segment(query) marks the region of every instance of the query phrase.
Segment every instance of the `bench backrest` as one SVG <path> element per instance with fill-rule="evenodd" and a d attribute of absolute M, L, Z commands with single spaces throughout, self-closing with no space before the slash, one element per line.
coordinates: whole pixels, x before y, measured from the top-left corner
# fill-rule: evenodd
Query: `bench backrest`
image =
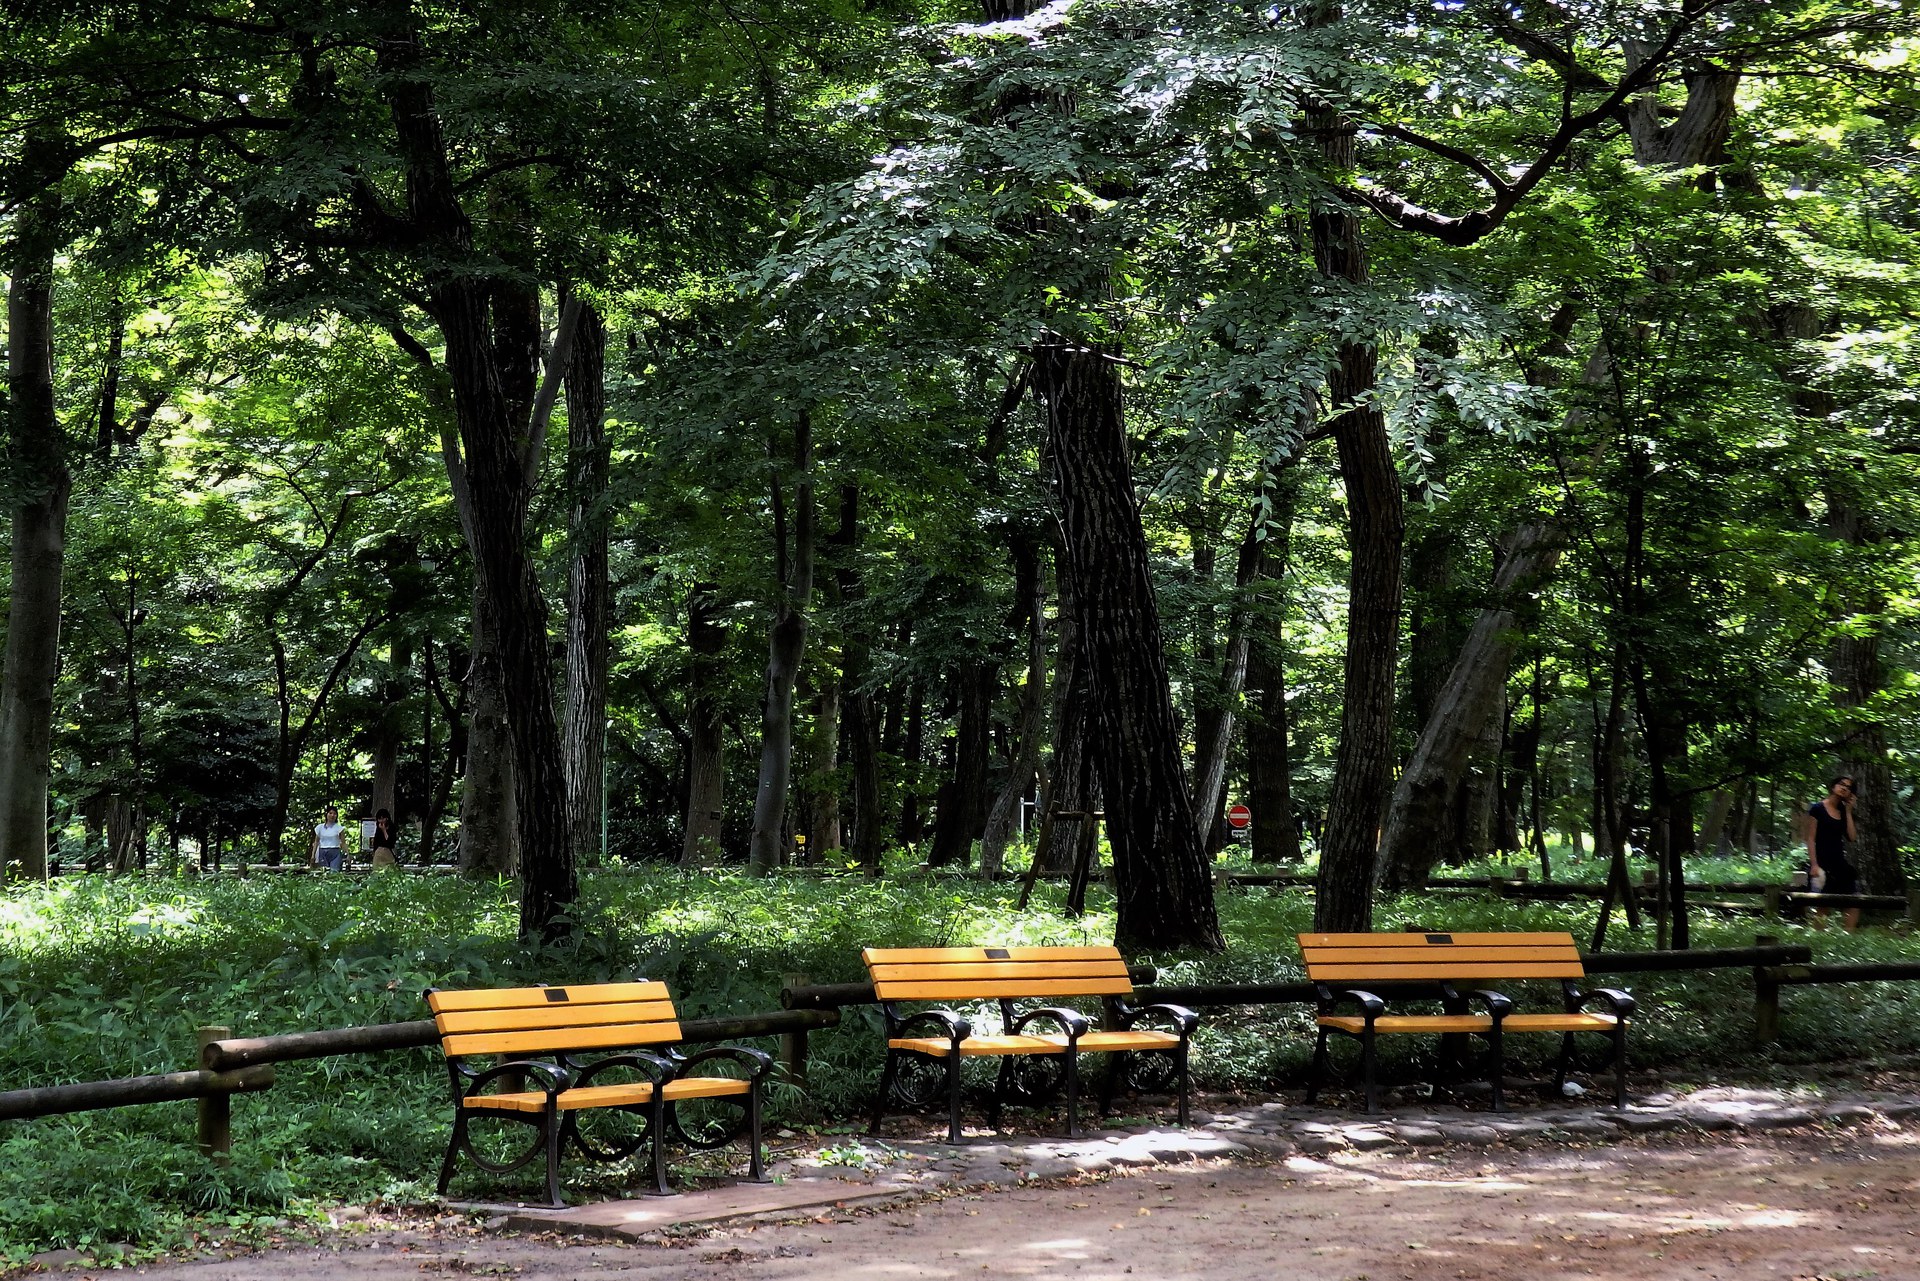
<path fill-rule="evenodd" d="M 1127 966 L 1115 946 L 1014 947 L 868 948 L 862 953 L 880 1001 L 939 1001 L 1129 995 L 1133 990 Z"/>
<path fill-rule="evenodd" d="M 445 1052 L 450 1058 L 479 1055 L 523 1055 L 647 1046 L 680 1041 L 682 1033 L 665 983 L 640 982 L 504 989 L 434 990 L 427 996 Z"/>
<path fill-rule="evenodd" d="M 1300 933 L 1298 939 L 1310 981 L 1337 986 L 1385 985 L 1395 983 L 1469 983 L 1543 979 L 1579 979 L 1585 975 L 1580 953 L 1570 933 Z"/>

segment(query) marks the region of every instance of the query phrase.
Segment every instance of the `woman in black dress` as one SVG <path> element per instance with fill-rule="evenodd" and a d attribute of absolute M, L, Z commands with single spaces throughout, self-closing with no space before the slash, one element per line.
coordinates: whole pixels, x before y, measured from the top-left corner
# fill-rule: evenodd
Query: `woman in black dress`
<path fill-rule="evenodd" d="M 1828 795 L 1808 809 L 1809 886 L 1824 894 L 1856 894 L 1860 892 L 1857 873 L 1847 857 L 1847 844 L 1858 839 L 1853 813 L 1854 783 L 1852 777 L 1842 776 L 1831 781 Z M 1857 929 L 1861 912 L 1857 906 L 1845 909 L 1845 927 L 1850 931 Z M 1813 919 L 1817 929 L 1824 925 L 1824 914 L 1816 911 Z"/>

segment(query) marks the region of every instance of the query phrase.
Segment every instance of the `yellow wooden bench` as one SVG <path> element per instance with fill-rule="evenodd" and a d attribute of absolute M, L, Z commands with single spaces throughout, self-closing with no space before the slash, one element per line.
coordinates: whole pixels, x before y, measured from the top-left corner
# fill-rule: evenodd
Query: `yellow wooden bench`
<path fill-rule="evenodd" d="M 1101 1086 L 1100 1106 L 1103 1116 L 1134 1053 L 1149 1053 L 1169 1067 L 1177 1087 L 1179 1124 L 1189 1122 L 1188 1044 L 1198 1016 L 1175 1005 L 1130 1005 L 1133 989 L 1126 964 L 1114 946 L 1060 947 L 866 949 L 863 954 L 887 1023 L 888 1051 L 870 1131 L 876 1134 L 898 1085 L 909 1103 L 932 1103 L 935 1097 L 919 1097 L 909 1084 L 917 1069 L 937 1069 L 949 1116 L 949 1142 L 960 1140 L 960 1063 L 963 1058 L 992 1057 L 1002 1060 L 991 1101 L 991 1116 L 997 1125 L 1002 1099 L 1015 1095 L 1036 1100 L 1064 1087 L 1067 1135 L 1076 1136 L 1080 1053 L 1102 1051 L 1113 1055 Z M 972 1021 L 947 1007 L 901 1012 L 905 1004 L 997 1001 L 1000 1031 L 976 1036 Z M 1107 1027 L 1097 1030 L 1081 1011 L 1054 1004 L 1021 1010 L 1017 1001 L 1100 997 Z M 1059 1065 L 1061 1081 L 1022 1082 L 1027 1065 Z M 1136 1025 L 1149 1017 L 1169 1023 L 1172 1031 Z"/>
<path fill-rule="evenodd" d="M 1583 991 L 1584 965 L 1570 933 L 1406 933 L 1299 934 L 1299 945 L 1318 998 L 1318 1035 L 1306 1101 L 1316 1101 L 1326 1070 L 1330 1032 L 1361 1041 L 1367 1113 L 1378 1111 L 1376 1036 L 1399 1033 L 1481 1036 L 1488 1043 L 1493 1109 L 1503 1110 L 1503 1039 L 1506 1033 L 1554 1033 L 1562 1036 L 1554 1083 L 1563 1089 L 1571 1060 L 1574 1033 L 1596 1032 L 1612 1037 L 1616 1107 L 1625 1103 L 1625 1030 L 1636 1003 L 1627 992 L 1601 988 Z M 1515 1002 L 1500 990 L 1513 983 L 1554 980 L 1561 985 L 1561 1010 L 1551 1012 L 1516 1012 Z M 1390 1013 L 1380 991 L 1406 993 L 1410 988 L 1436 992 L 1443 1012 L 1423 1014 Z M 1594 1002 L 1606 1006 L 1604 1012 L 1586 1009 Z M 1337 1012 L 1350 1004 L 1356 1013 Z"/>
<path fill-rule="evenodd" d="M 751 1147 L 749 1179 L 763 1179 L 760 1084 L 771 1065 L 771 1057 L 751 1048 L 720 1045 L 684 1057 L 675 1048 L 683 1036 L 672 1001 L 662 982 L 637 982 L 509 989 L 433 990 L 426 993 L 446 1057 L 456 1118 L 437 1187 L 445 1194 L 460 1151 L 490 1173 L 506 1173 L 545 1153 L 548 1198 L 559 1207 L 558 1159 L 564 1143 L 592 1159 L 618 1162 L 650 1142 L 653 1191 L 666 1195 L 665 1131 L 670 1128 L 691 1148 L 718 1148 L 746 1129 Z M 469 1123 L 477 1117 L 523 1122 L 537 1129 L 537 1140 L 522 1153 L 499 1160 L 474 1148 Z M 583 1114 L 604 1108 L 614 1115 L 612 1125 L 597 1121 L 592 1132 L 583 1126 Z M 621 1115 L 639 1121 L 638 1129 L 619 1129 Z M 689 1104 L 706 1111 L 699 1119 L 686 1115 Z M 733 1073 L 699 1070 L 725 1063 Z"/>

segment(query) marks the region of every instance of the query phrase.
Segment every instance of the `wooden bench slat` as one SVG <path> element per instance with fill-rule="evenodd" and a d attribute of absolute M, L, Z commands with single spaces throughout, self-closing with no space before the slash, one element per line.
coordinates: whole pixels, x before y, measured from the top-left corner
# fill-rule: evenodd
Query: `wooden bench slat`
<path fill-rule="evenodd" d="M 1375 1031 L 1382 1033 L 1469 1033 L 1490 1031 L 1493 1019 L 1485 1015 L 1382 1015 L 1374 1021 Z M 1322 1015 L 1317 1020 L 1318 1025 L 1360 1035 L 1366 1022 L 1362 1016 Z"/>
<path fill-rule="evenodd" d="M 429 994 L 429 1007 L 435 1013 L 455 1011 L 617 1003 L 671 1000 L 666 985 L 660 982 L 632 982 L 509 989 L 477 989 L 436 991 Z"/>
<path fill-rule="evenodd" d="M 959 962 L 998 960 L 1022 961 L 1043 960 L 1095 960 L 1118 957 L 1117 948 L 1108 946 L 1037 946 L 988 949 L 984 947 L 884 948 L 863 948 L 863 958 L 868 965 Z M 986 955 L 989 950 L 1006 953 L 1004 957 Z"/>
<path fill-rule="evenodd" d="M 1437 947 L 1428 952 L 1413 953 L 1406 949 L 1397 949 L 1384 954 L 1374 948 L 1308 948 L 1304 953 L 1309 965 L 1366 963 L 1399 964 L 1413 962 L 1445 961 L 1449 963 L 1466 964 L 1487 961 L 1503 963 L 1542 961 L 1559 962 L 1578 962 L 1578 952 L 1570 948 L 1529 947 L 1525 948 Z"/>
<path fill-rule="evenodd" d="M 1584 977 L 1584 969 L 1579 963 L 1533 962 L 1505 963 L 1488 961 L 1457 964 L 1423 960 L 1388 964 L 1308 964 L 1308 976 L 1314 982 L 1345 983 L 1363 987 L 1369 982 L 1385 984 L 1394 982 L 1555 979 Z"/>
<path fill-rule="evenodd" d="M 678 1021 L 664 1021 L 585 1027 L 572 1027 L 514 1032 L 490 1032 L 442 1036 L 443 1049 L 449 1057 L 479 1055 L 543 1053 L 645 1046 L 678 1042 L 682 1038 Z"/>
<path fill-rule="evenodd" d="M 876 964 L 870 967 L 870 975 L 876 983 L 890 981 L 947 981 L 993 979 L 1007 980 L 1129 977 L 1125 963 L 1116 959 L 1110 962 L 1082 961 L 1041 963 L 1021 962 L 972 962 L 919 965 Z"/>
<path fill-rule="evenodd" d="M 1507 934 L 1493 933 L 1454 933 L 1433 931 L 1451 938 L 1451 944 L 1430 943 L 1426 933 L 1302 933 L 1297 937 L 1300 947 L 1365 947 L 1374 949 L 1397 948 L 1422 948 L 1469 945 L 1526 947 L 1531 946 L 1571 945 L 1571 934 L 1540 932 Z"/>
<path fill-rule="evenodd" d="M 876 983 L 876 994 L 885 1001 L 925 1001 L 1108 995 L 1127 995 L 1133 991 L 1130 980 L 1123 976 L 1112 978 L 1043 979 L 1002 980 L 980 979 L 948 981 L 935 980 Z"/>
<path fill-rule="evenodd" d="M 581 1027 L 617 1023 L 673 1022 L 677 1017 L 672 1001 L 524 1007 L 501 1010 L 452 1011 L 434 1016 L 440 1034 L 519 1031 L 566 1027 Z"/>

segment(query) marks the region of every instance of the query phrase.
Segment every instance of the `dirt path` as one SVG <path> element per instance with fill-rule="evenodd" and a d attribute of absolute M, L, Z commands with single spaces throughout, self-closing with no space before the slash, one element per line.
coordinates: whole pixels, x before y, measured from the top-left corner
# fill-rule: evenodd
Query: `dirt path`
<path fill-rule="evenodd" d="M 623 1245 L 402 1230 L 342 1236 L 329 1247 L 140 1269 L 165 1281 L 294 1281 L 347 1276 L 363 1281 L 467 1274 L 562 1279 L 617 1276 L 646 1281 L 855 1281 L 859 1279 L 1062 1276 L 1116 1281 L 1127 1276 L 1202 1281 L 1538 1281 L 1577 1276 L 1629 1281 L 1920 1279 L 1920 1132 L 1858 1130 L 1836 1135 L 1747 1138 L 1703 1137 L 1576 1150 L 1468 1151 L 1358 1155 L 1327 1161 L 1298 1158 L 1266 1167 L 1226 1164 L 1148 1170 L 1126 1177 L 961 1195 L 871 1216 L 737 1230 L 672 1245 Z"/>

